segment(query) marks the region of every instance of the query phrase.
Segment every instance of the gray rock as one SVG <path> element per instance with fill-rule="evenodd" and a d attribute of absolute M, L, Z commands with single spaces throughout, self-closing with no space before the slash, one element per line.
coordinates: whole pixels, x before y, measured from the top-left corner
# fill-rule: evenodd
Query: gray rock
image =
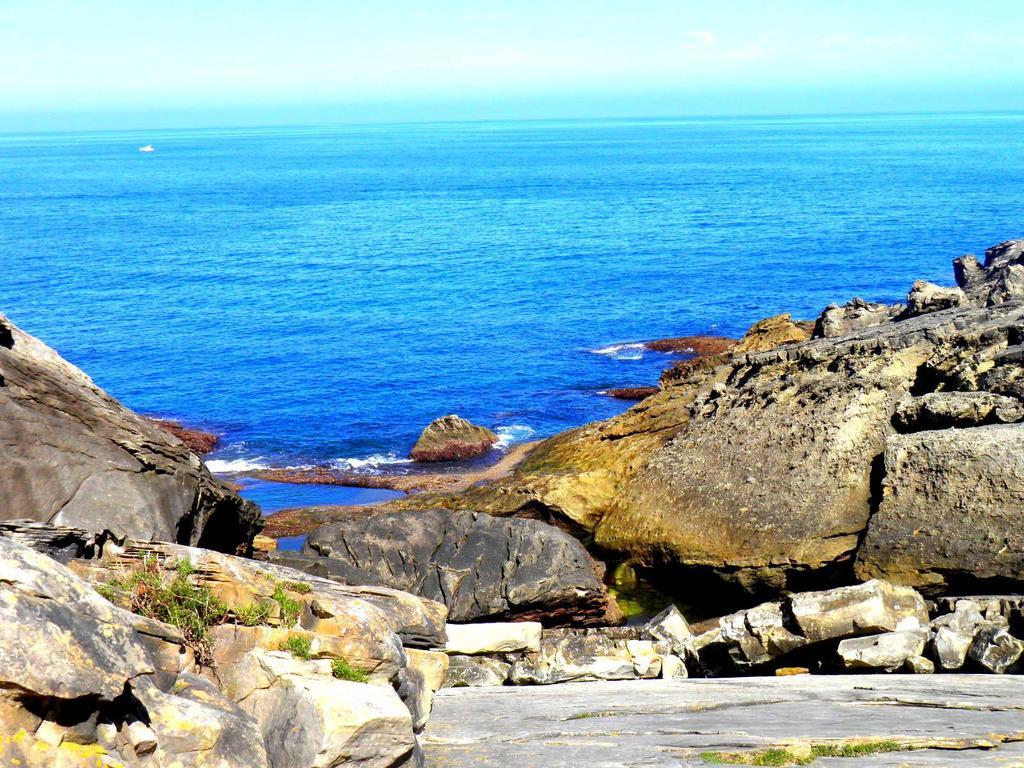
<path fill-rule="evenodd" d="M 900 305 L 891 305 L 868 302 L 857 297 L 843 305 L 832 304 L 824 310 L 815 322 L 814 338 L 834 338 L 890 321 L 897 317 L 905 309 Z"/>
<path fill-rule="evenodd" d="M 262 524 L 258 509 L 213 478 L 198 458 L 180 440 L 122 406 L 93 383 L 89 377 L 32 336 L 26 334 L 0 315 L 0 445 L 4 445 L 4 460 L 0 465 L 0 497 L 5 502 L 0 514 L 5 519 L 26 519 L 146 540 L 174 541 L 228 551 L 247 548 Z"/>
<path fill-rule="evenodd" d="M 914 622 L 922 626 L 928 624 L 928 611 L 923 598 L 913 589 L 877 580 L 872 580 L 855 586 L 791 595 L 788 600 L 789 609 L 801 634 L 812 642 L 868 634 L 894 631 Z"/>
<path fill-rule="evenodd" d="M 942 287 L 926 281 L 918 281 L 914 283 L 908 296 L 907 307 L 902 316 L 909 317 L 959 307 L 967 302 L 967 298 L 963 291 L 959 288 Z"/>
<path fill-rule="evenodd" d="M 675 605 L 670 605 L 646 623 L 646 630 L 651 639 L 666 643 L 670 651 L 677 656 L 684 659 L 694 657 L 696 653 L 694 645 L 694 634 L 682 613 Z"/>
<path fill-rule="evenodd" d="M 943 670 L 957 670 L 963 667 L 976 634 L 983 625 L 990 624 L 978 609 L 977 604 L 969 600 L 956 600 L 954 612 L 936 618 L 930 623 L 933 633 L 932 652 Z M 1005 626 L 1005 619 L 1000 623 Z"/>
<path fill-rule="evenodd" d="M 0 536 L 0 688 L 35 697 L 54 697 L 61 699 L 92 697 L 109 702 L 124 693 L 125 684 L 134 678 L 154 671 L 153 664 L 127 613 L 116 608 L 92 590 L 88 584 L 60 564 L 9 539 Z"/>
<path fill-rule="evenodd" d="M 855 744 L 866 740 L 889 741 L 916 747 L 913 751 L 862 756 L 855 759 L 818 758 L 814 768 L 920 768 L 994 768 L 1024 763 L 1024 744 L 1012 740 L 1019 731 L 1024 689 L 1017 677 L 986 675 L 945 675 L 941 679 L 916 675 L 830 675 L 784 677 L 567 683 L 554 690 L 537 686 L 446 690 L 438 695 L 431 721 L 421 738 L 430 765 L 447 767 L 496 766 L 503 768 L 623 768 L 700 768 L 709 765 L 702 753 L 763 751 L 770 747 L 806 748 L 810 744 Z"/>
<path fill-rule="evenodd" d="M 575 629 L 547 630 L 543 634 L 539 653 L 525 654 L 512 664 L 508 679 L 515 684 L 551 684 L 572 681 L 614 680 L 658 677 L 661 671 L 659 647 L 654 641 L 642 639 L 643 630 L 631 628 Z"/>
<path fill-rule="evenodd" d="M 922 656 L 929 637 L 928 629 L 918 629 L 897 631 L 862 637 L 844 639 L 839 643 L 837 651 L 846 669 L 861 669 L 866 668 L 881 669 L 891 672 L 895 671 Z"/>
<path fill-rule="evenodd" d="M 966 255 L 954 261 L 954 274 L 958 284 L 972 302 L 989 306 L 1003 303 L 1024 297 L 1024 240 L 1010 240 L 986 250 L 984 265 L 979 264 L 977 258 L 972 255 Z"/>
<path fill-rule="evenodd" d="M 447 653 L 455 655 L 469 655 L 523 652 L 535 652 L 539 650 L 541 640 L 542 626 L 539 622 L 500 622 L 502 623 L 449 624 L 446 628 L 447 641 L 445 647 Z"/>
<path fill-rule="evenodd" d="M 933 674 L 935 671 L 935 665 L 933 661 L 927 657 L 918 655 L 908 658 L 905 663 L 903 669 L 907 672 L 914 674 Z"/>
<path fill-rule="evenodd" d="M 1016 398 L 986 392 L 976 391 L 972 392 L 937 392 L 918 397 L 906 397 L 897 404 L 893 419 L 894 425 L 901 431 L 907 432 L 951 428 L 965 428 L 998 423 L 1014 423 L 1024 420 L 1024 405 Z"/>
<path fill-rule="evenodd" d="M 734 663 L 740 666 L 750 666 L 768 662 L 807 644 L 808 638 L 794 632 L 788 627 L 781 602 L 770 602 L 719 619 L 720 640 L 730 647 L 730 654 Z"/>
<path fill-rule="evenodd" d="M 576 538 L 537 520 L 503 519 L 467 511 L 434 509 L 411 512 L 396 512 L 354 517 L 320 527 L 309 536 L 305 549 L 330 559 L 333 576 L 353 584 L 389 586 L 446 604 L 452 622 L 466 622 L 488 618 L 544 621 L 546 625 L 604 623 L 613 604 L 599 576 L 599 568 Z"/>
<path fill-rule="evenodd" d="M 969 657 L 987 670 L 999 674 L 1009 671 L 1018 661 L 1024 652 L 1024 642 L 1011 635 L 1006 628 L 991 626 L 987 626 L 981 628 L 975 637 L 969 652 Z"/>
<path fill-rule="evenodd" d="M 370 768 L 389 768 L 409 755 L 416 745 L 410 712 L 392 688 L 334 679 L 329 672 L 330 662 L 302 661 L 284 653 L 254 651 L 256 688 L 238 702 L 241 709 L 254 717 L 260 728 L 271 764 L 275 768 L 326 768 L 349 763 Z"/>
<path fill-rule="evenodd" d="M 884 456 L 885 478 L 879 511 L 872 517 L 857 559 L 857 574 L 862 578 L 883 578 L 914 586 L 932 593 L 946 590 L 952 581 L 961 589 L 965 584 L 999 578 L 1018 582 L 1024 572 L 1024 529 L 1020 525 L 1020 511 L 1024 504 L 1024 425 L 994 425 L 958 430 L 936 430 L 889 437 Z"/>
<path fill-rule="evenodd" d="M 488 687 L 504 685 L 508 681 L 511 664 L 493 658 L 476 656 L 463 656 L 451 655 L 446 679 L 442 687 L 446 688 L 457 687 Z"/>

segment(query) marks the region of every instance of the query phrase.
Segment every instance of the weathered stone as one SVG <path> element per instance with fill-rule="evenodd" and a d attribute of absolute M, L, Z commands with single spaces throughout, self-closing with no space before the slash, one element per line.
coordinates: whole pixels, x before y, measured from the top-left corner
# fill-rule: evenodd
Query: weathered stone
<path fill-rule="evenodd" d="M 791 315 L 786 313 L 761 320 L 751 326 L 731 351 L 736 352 L 758 352 L 771 350 L 783 345 L 801 342 L 807 340 L 810 336 L 809 330 L 804 326 L 793 321 Z"/>
<path fill-rule="evenodd" d="M 913 589 L 876 580 L 854 586 L 792 595 L 788 599 L 789 609 L 801 634 L 811 642 L 875 633 L 890 632 L 902 627 L 908 619 L 923 626 L 928 623 L 928 611 L 923 598 Z"/>
<path fill-rule="evenodd" d="M 999 674 L 1009 671 L 1018 661 L 1024 652 L 1024 642 L 1011 635 L 1007 629 L 1000 627 L 986 626 L 981 628 L 975 637 L 969 652 L 969 657 L 987 670 Z"/>
<path fill-rule="evenodd" d="M 958 600 L 955 605 L 955 610 L 951 613 L 938 617 L 930 623 L 933 632 L 932 651 L 942 669 L 955 670 L 963 667 L 975 636 L 980 628 L 988 622 L 972 600 Z M 1005 618 L 1002 623 L 1005 627 Z"/>
<path fill-rule="evenodd" d="M 986 250 L 984 266 L 980 265 L 974 255 L 966 255 L 954 261 L 954 274 L 958 284 L 972 302 L 992 306 L 1024 297 L 1024 240 L 1012 240 L 1000 244 Z"/>
<path fill-rule="evenodd" d="M 272 768 L 323 768 L 348 763 L 375 768 L 390 768 L 415 748 L 411 714 L 392 688 L 336 680 L 316 662 L 302 662 L 285 654 L 254 651 L 253 657 L 260 670 L 260 685 L 239 701 L 240 707 L 258 721 Z"/>
<path fill-rule="evenodd" d="M 929 636 L 927 629 L 914 629 L 890 632 L 874 635 L 844 639 L 839 643 L 837 651 L 845 667 L 849 669 L 876 668 L 892 672 L 898 670 L 910 661 L 922 655 Z"/>
<path fill-rule="evenodd" d="M 532 686 L 482 690 L 444 690 L 438 695 L 431 721 L 422 738 L 429 765 L 462 768 L 497 765 L 503 768 L 561 768 L 642 766 L 646 768 L 706 767 L 705 753 L 742 753 L 748 758 L 773 746 L 791 750 L 794 744 L 833 746 L 894 742 L 909 749 L 892 754 L 868 754 L 855 758 L 818 758 L 810 765 L 823 768 L 1008 768 L 1024 762 L 1024 743 L 1018 742 L 1024 693 L 1019 677 L 946 675 L 939 679 L 916 675 L 847 674 L 843 675 L 803 675 L 781 679 L 773 677 L 569 683 L 554 690 Z"/>
<path fill-rule="evenodd" d="M 967 302 L 967 297 L 961 289 L 956 287 L 942 287 L 926 281 L 919 280 L 914 283 L 908 295 L 907 306 L 903 317 L 909 317 L 959 307 Z"/>
<path fill-rule="evenodd" d="M 868 302 L 857 297 L 843 305 L 833 304 L 826 308 L 816 321 L 813 336 L 817 338 L 832 338 L 890 321 L 899 315 L 904 308 L 899 305 L 891 305 Z"/>
<path fill-rule="evenodd" d="M 354 584 L 378 585 L 399 589 L 446 604 L 451 621 L 461 622 L 490 618 L 535 619 L 551 625 L 568 622 L 575 624 L 605 623 L 614 604 L 599 576 L 600 569 L 575 537 L 537 520 L 503 519 L 471 512 L 433 509 L 416 512 L 394 512 L 350 518 L 323 526 L 309 536 L 305 549 L 329 559 L 333 575 Z"/>
<path fill-rule="evenodd" d="M 673 654 L 667 654 L 661 658 L 661 666 L 662 678 L 674 680 L 679 679 L 684 679 L 688 677 L 688 670 L 686 664 L 683 659 Z"/>
<path fill-rule="evenodd" d="M 508 679 L 511 665 L 494 658 L 470 656 L 451 656 L 446 679 L 443 687 L 488 687 L 504 685 Z"/>
<path fill-rule="evenodd" d="M 5 502 L 0 517 L 22 518 L 147 540 L 175 541 L 229 551 L 246 549 L 261 525 L 259 511 L 215 479 L 182 441 L 120 405 L 53 350 L 0 316 L 0 374 L 0 444 L 5 445 L 4 460 L 0 465 L 0 496 Z"/>
<path fill-rule="evenodd" d="M 646 629 L 652 639 L 666 642 L 673 654 L 685 659 L 695 654 L 694 641 L 694 634 L 684 616 L 675 605 L 671 605 L 647 622 Z"/>
<path fill-rule="evenodd" d="M 935 665 L 933 661 L 924 656 L 913 656 L 907 659 L 904 665 L 904 670 L 913 674 L 933 674 L 935 671 Z"/>
<path fill-rule="evenodd" d="M 127 724 L 124 729 L 124 734 L 128 744 L 136 755 L 141 756 L 149 754 L 156 750 L 158 744 L 156 735 L 152 729 L 144 723 L 140 721 L 134 721 Z"/>
<path fill-rule="evenodd" d="M 540 648 L 542 625 L 538 622 L 505 622 L 506 623 L 449 624 L 446 629 L 447 639 L 445 650 L 448 654 L 473 655 L 496 653 L 524 652 L 536 652 Z"/>
<path fill-rule="evenodd" d="M 486 453 L 498 440 L 498 436 L 489 429 L 474 424 L 456 415 L 448 415 L 434 421 L 424 429 L 410 453 L 410 458 L 416 461 L 424 462 L 453 461 L 476 457 Z"/>
<path fill-rule="evenodd" d="M 575 630 L 561 629 L 544 631 L 539 652 L 527 654 L 514 662 L 509 674 L 510 681 L 515 684 L 549 684 L 573 681 L 608 680 L 658 677 L 662 666 L 654 661 L 658 656 L 653 642 L 640 639 L 641 631 L 606 629 Z"/>
<path fill-rule="evenodd" d="M 0 688 L 31 695 L 64 699 L 94 696 L 109 701 L 121 695 L 126 683 L 137 676 L 154 672 L 154 667 L 127 613 L 113 606 L 62 565 L 7 538 L 0 537 Z"/>
<path fill-rule="evenodd" d="M 431 690 L 435 691 L 440 689 L 445 681 L 450 663 L 448 654 L 437 651 L 427 651 L 415 649 L 406 649 L 407 667 L 416 669 L 422 674 L 424 684 Z"/>
<path fill-rule="evenodd" d="M 986 392 L 935 392 L 919 397 L 906 397 L 898 403 L 893 420 L 897 429 L 907 432 L 951 428 L 964 428 L 999 423 L 1013 423 L 1024 420 L 1024 406 L 1019 399 Z"/>
<path fill-rule="evenodd" d="M 998 578 L 1019 581 L 1024 570 L 1024 530 L 1018 522 L 1024 502 L 1024 426 L 994 425 L 958 430 L 938 430 L 890 436 L 885 450 L 885 478 L 880 509 L 872 518 L 857 560 L 857 573 L 863 578 L 880 577 L 934 592 L 947 589 L 951 583 L 962 589 L 965 584 Z"/>

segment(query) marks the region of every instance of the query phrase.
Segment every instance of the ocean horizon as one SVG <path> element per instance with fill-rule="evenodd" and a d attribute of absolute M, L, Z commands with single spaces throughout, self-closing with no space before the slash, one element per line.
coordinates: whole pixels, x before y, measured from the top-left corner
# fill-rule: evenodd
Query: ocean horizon
<path fill-rule="evenodd" d="M 599 394 L 610 387 L 652 385 L 671 358 L 638 345 L 643 340 L 704 333 L 738 336 L 755 320 L 783 312 L 811 320 L 829 303 L 854 298 L 899 302 L 916 278 L 951 284 L 950 259 L 1024 232 L 1024 114 L 872 115 L 439 123 L 0 135 L 0 311 L 89 373 L 96 383 L 133 410 L 212 430 L 223 440 L 208 462 L 215 471 L 321 464 L 366 471 L 402 469 L 418 432 L 434 418 L 453 412 L 494 429 L 502 438 L 499 449 L 613 415 L 629 405 Z"/>

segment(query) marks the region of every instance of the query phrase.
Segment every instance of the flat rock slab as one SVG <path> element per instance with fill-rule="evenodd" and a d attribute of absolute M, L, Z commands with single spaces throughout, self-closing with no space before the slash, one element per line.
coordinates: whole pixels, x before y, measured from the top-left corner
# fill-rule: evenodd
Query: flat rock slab
<path fill-rule="evenodd" d="M 498 766 L 505 768 L 653 768 L 708 765 L 700 753 L 759 750 L 795 742 L 888 741 L 928 748 L 851 758 L 819 758 L 812 765 L 854 768 L 888 766 L 1024 766 L 1024 729 L 1024 682 L 1020 676 L 955 675 L 862 675 L 567 683 L 555 686 L 445 689 L 436 695 L 433 713 L 422 739 L 429 768 L 462 768 L 466 766 Z"/>

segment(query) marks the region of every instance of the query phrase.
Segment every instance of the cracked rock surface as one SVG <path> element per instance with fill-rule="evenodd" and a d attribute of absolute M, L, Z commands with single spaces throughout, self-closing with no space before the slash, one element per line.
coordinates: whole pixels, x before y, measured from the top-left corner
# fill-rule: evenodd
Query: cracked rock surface
<path fill-rule="evenodd" d="M 963 675 L 937 677 L 848 675 L 709 680 L 571 683 L 553 687 L 445 689 L 436 696 L 433 714 L 422 740 L 429 768 L 460 768 L 467 766 L 514 768 L 672 768 L 707 765 L 700 753 L 762 750 L 777 746 L 892 741 L 914 750 L 864 756 L 856 759 L 817 759 L 812 765 L 837 768 L 844 766 L 1005 766 L 1024 765 L 1024 689 L 1015 678 Z"/>

